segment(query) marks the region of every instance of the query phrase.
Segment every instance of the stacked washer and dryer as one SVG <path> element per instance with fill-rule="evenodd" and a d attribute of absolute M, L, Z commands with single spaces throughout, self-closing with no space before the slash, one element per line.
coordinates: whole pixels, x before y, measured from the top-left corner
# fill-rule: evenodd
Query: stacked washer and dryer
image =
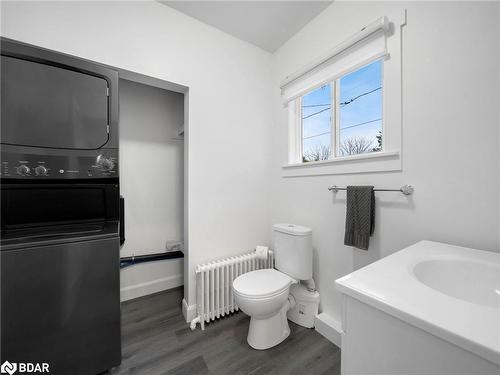
<path fill-rule="evenodd" d="M 310 328 L 314 327 L 314 319 L 318 312 L 319 296 L 312 278 L 313 268 L 312 230 L 306 227 L 292 224 L 277 224 L 273 226 L 274 238 L 274 247 L 275 269 L 264 269 L 248 272 L 236 278 L 233 283 L 233 289 L 236 301 L 241 310 L 251 317 L 247 341 L 251 347 L 261 350 L 267 349 L 279 344 L 289 336 L 290 332 L 288 320 L 305 327 Z"/>
<path fill-rule="evenodd" d="M 1 362 L 47 363 L 51 374 L 97 374 L 121 363 L 119 251 L 120 241 L 119 230 L 118 115 L 118 72 L 95 63 L 7 39 L 1 39 L 1 235 Z"/>

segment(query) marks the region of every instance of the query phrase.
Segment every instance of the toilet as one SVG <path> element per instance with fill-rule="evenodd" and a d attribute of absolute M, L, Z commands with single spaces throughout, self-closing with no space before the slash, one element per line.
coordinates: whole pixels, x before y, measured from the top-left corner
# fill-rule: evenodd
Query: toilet
<path fill-rule="evenodd" d="M 236 278 L 233 282 L 233 290 L 236 302 L 240 309 L 251 317 L 247 340 L 249 345 L 255 349 L 262 350 L 270 348 L 280 343 L 288 337 L 290 333 L 287 317 L 287 311 L 295 306 L 294 298 L 290 293 L 290 286 L 301 281 L 312 281 L 312 229 L 292 224 L 273 224 L 275 269 L 262 269 L 246 273 Z"/>

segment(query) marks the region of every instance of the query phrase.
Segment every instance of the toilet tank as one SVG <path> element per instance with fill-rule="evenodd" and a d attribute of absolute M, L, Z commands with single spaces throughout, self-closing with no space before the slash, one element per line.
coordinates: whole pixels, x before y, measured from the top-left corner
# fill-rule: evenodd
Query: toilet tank
<path fill-rule="evenodd" d="M 312 264 L 312 230 L 306 227 L 292 224 L 273 224 L 274 240 L 274 248 L 275 268 L 280 271 L 296 279 L 303 280 L 308 280 L 312 278 L 313 265 Z"/>

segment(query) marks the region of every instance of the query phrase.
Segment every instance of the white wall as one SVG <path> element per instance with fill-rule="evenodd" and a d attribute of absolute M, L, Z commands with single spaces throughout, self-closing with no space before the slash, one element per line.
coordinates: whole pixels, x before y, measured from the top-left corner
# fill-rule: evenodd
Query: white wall
<path fill-rule="evenodd" d="M 183 185 L 183 152 L 183 139 L 177 134 L 184 121 L 184 98 L 181 94 L 125 80 L 120 80 L 119 92 L 120 98 L 120 181 L 121 193 L 125 198 L 125 230 L 126 240 L 121 250 L 121 256 L 129 256 L 165 252 L 168 241 L 183 241 L 183 212 L 184 208 Z M 121 270 L 122 301 L 181 285 L 183 284 L 183 259 L 177 259 L 136 265 Z"/>
<path fill-rule="evenodd" d="M 288 221 L 312 227 L 315 253 L 314 275 L 321 291 L 321 309 L 335 319 L 340 320 L 340 296 L 333 286 L 335 279 L 365 265 L 422 239 L 441 241 L 482 249 L 498 251 L 500 246 L 499 232 L 499 169 L 500 165 L 499 142 L 498 81 L 500 77 L 500 9 L 497 3 L 410 3 L 405 5 L 408 9 L 408 23 L 403 32 L 403 126 L 402 153 L 403 169 L 399 172 L 289 178 L 282 177 L 287 157 L 287 132 L 286 111 L 280 102 L 279 81 L 292 72 L 356 32 L 359 28 L 395 9 L 404 9 L 399 3 L 377 3 L 335 2 L 275 53 L 273 60 L 273 99 L 276 119 L 272 133 L 273 150 L 272 163 L 272 222 Z M 401 194 L 390 192 L 377 192 L 376 228 L 368 251 L 358 250 L 343 245 L 345 217 L 345 191 L 335 195 L 327 191 L 328 185 L 371 184 L 378 186 L 398 187 L 409 182 L 415 186 L 415 194 L 408 199 Z"/>
<path fill-rule="evenodd" d="M 493 81 L 499 77 L 499 7 L 491 3 L 408 3 L 408 21 L 403 40 L 403 168 L 401 172 L 292 178 L 282 178 L 282 168 L 287 156 L 287 124 L 278 89 L 281 79 L 389 10 L 403 7 L 396 3 L 334 3 L 296 35 L 273 56 L 157 3 L 2 3 L 2 35 L 189 86 L 187 176 L 188 208 L 185 217 L 189 229 L 186 267 L 189 285 L 185 291 L 189 303 L 194 303 L 194 266 L 200 262 L 247 250 L 258 243 L 270 243 L 270 223 L 286 221 L 307 225 L 313 228 L 315 255 L 315 274 L 322 296 L 322 310 L 339 319 L 339 296 L 332 283 L 340 276 L 424 238 L 491 250 L 499 250 L 499 126 L 498 95 L 500 86 Z M 409 200 L 397 193 L 377 193 L 376 231 L 369 252 L 343 246 L 345 195 L 341 192 L 335 197 L 325 189 L 332 184 L 372 184 L 378 186 L 399 186 L 406 183 L 415 184 L 416 192 Z"/>
<path fill-rule="evenodd" d="M 186 196 L 188 200 L 187 217 L 188 228 L 186 267 L 188 272 L 185 294 L 189 304 L 194 304 L 194 266 L 200 262 L 245 251 L 268 238 L 269 170 L 271 108 L 270 97 L 270 54 L 215 29 L 156 2 L 2 2 L 2 35 L 11 38 L 181 84 L 189 87 L 189 125 L 187 131 L 187 174 Z"/>

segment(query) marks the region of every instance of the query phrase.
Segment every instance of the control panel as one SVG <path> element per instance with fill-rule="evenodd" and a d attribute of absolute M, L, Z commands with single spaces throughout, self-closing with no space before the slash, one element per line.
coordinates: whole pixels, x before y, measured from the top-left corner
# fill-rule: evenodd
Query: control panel
<path fill-rule="evenodd" d="M 62 179 L 81 178 L 90 179 L 95 178 L 118 177 L 118 150 L 99 150 L 92 154 L 86 155 L 49 155 L 21 154 L 2 150 L 0 166 L 0 176 L 3 178 L 15 178 L 19 179 L 23 178 L 40 179 Z"/>

